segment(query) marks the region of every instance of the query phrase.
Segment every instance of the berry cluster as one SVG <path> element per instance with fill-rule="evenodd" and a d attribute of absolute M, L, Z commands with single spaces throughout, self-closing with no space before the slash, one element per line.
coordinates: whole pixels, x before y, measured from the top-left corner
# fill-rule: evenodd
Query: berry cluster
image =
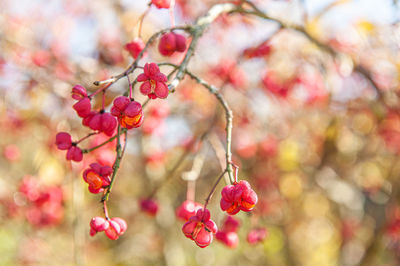
<path fill-rule="evenodd" d="M 100 232 L 105 232 L 106 236 L 112 240 L 116 240 L 117 239 L 122 235 L 124 234 L 127 228 L 127 223 L 121 218 L 117 217 L 109 219 L 106 219 L 102 217 L 94 217 L 90 222 L 90 235 L 93 236 L 97 233 Z"/>
<path fill-rule="evenodd" d="M 161 54 L 165 56 L 170 56 L 174 54 L 176 52 L 184 52 L 186 49 L 186 39 L 183 35 L 172 32 L 168 33 L 167 33 L 162 36 L 159 42 L 158 49 Z"/>
<path fill-rule="evenodd" d="M 182 226 L 182 231 L 186 237 L 194 241 L 199 247 L 204 248 L 208 246 L 212 242 L 213 238 L 213 234 L 215 234 L 218 229 L 214 221 L 210 219 L 210 211 L 207 209 L 199 209 L 194 216 L 190 217 L 188 221 Z"/>
<path fill-rule="evenodd" d="M 242 180 L 238 183 L 234 183 L 233 185 L 229 185 L 225 186 L 221 192 L 222 197 L 220 203 L 221 209 L 231 215 L 237 214 L 240 210 L 247 212 L 251 211 L 254 207 L 258 200 L 257 194 L 252 190 L 250 184 L 246 181 Z"/>

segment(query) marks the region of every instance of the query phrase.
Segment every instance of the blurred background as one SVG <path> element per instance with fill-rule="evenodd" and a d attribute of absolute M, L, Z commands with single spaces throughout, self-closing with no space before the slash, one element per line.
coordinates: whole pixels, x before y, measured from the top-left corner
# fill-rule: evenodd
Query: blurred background
<path fill-rule="evenodd" d="M 121 73 L 134 60 L 123 46 L 138 36 L 138 19 L 148 9 L 148 0 L 97 1 L 79 0 L 1 0 L 0 8 L 0 265 L 313 265 L 317 266 L 344 265 L 400 265 L 400 132 L 399 79 L 400 7 L 396 0 L 253 0 L 258 7 L 272 17 L 287 23 L 289 28 L 280 29 L 275 21 L 237 14 L 223 15 L 213 23 L 200 40 L 188 68 L 195 74 L 220 88 L 234 112 L 233 145 L 234 162 L 240 166 L 239 178 L 249 180 L 260 199 L 253 213 L 240 213 L 235 216 L 240 222 L 238 247 L 231 249 L 216 239 L 208 248 L 200 249 L 181 233 L 182 222 L 175 217 L 175 210 L 187 198 L 188 176 L 197 176 L 195 200 L 203 204 L 215 180 L 224 167 L 225 120 L 223 111 L 209 92 L 188 78 L 166 100 L 156 99 L 148 104 L 142 128 L 129 131 L 127 148 L 109 203 L 110 215 L 124 218 L 128 224 L 128 231 L 118 241 L 111 241 L 103 234 L 89 237 L 89 220 L 95 216 L 102 216 L 100 196 L 89 193 L 81 172 L 93 161 L 111 165 L 115 157 L 114 142 L 86 155 L 81 164 L 65 161 L 65 153 L 56 149 L 54 136 L 61 131 L 70 132 L 74 140 L 89 134 L 72 108 L 71 89 L 77 83 L 92 91 L 96 89 L 92 82 Z M 177 25 L 189 24 L 219 1 L 177 0 L 174 12 Z M 171 26 L 169 11 L 152 6 L 143 22 L 142 37 L 145 41 L 157 31 Z M 154 218 L 140 211 L 138 200 L 148 197 L 155 188 L 159 211 Z M 221 227 L 226 216 L 219 208 L 220 192 L 225 183 L 221 181 L 209 206 L 213 220 Z M 156 42 L 142 62 L 181 62 L 183 54 L 177 54 L 169 58 L 159 55 Z M 122 79 L 111 87 L 106 99 L 107 109 L 114 98 L 127 90 L 127 79 Z M 97 135 L 81 144 L 87 149 L 105 141 L 107 136 Z M 268 232 L 255 242 L 248 238 L 249 231 L 262 228 Z M 181 157 L 183 161 L 168 182 L 163 182 Z M 191 144 L 206 132 L 207 136 L 194 149 Z M 135 99 L 141 103 L 146 99 L 136 90 Z M 162 72 L 169 73 L 172 69 L 164 65 Z M 101 100 L 95 98 L 98 109 Z"/>

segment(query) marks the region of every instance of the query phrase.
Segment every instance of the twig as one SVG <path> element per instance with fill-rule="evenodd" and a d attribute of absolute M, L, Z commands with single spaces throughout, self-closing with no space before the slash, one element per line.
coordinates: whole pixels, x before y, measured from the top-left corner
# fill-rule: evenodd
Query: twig
<path fill-rule="evenodd" d="M 227 102 L 219 91 L 219 89 L 214 86 L 209 84 L 189 71 L 185 69 L 183 73 L 188 75 L 198 83 L 208 89 L 210 93 L 214 94 L 224 109 L 226 118 L 226 170 L 228 174 L 231 184 L 235 182 L 232 166 L 232 156 L 231 145 L 232 139 L 233 117 L 233 113 Z M 162 65 L 167 65 L 178 68 L 178 66 L 171 63 L 163 63 Z"/>
<path fill-rule="evenodd" d="M 218 178 L 211 190 L 205 201 L 204 208 L 205 210 L 207 206 L 218 184 L 224 175 L 227 171 L 226 169 L 225 169 Z"/>
<path fill-rule="evenodd" d="M 116 138 L 117 138 L 116 151 L 117 155 L 115 161 L 113 165 L 113 171 L 110 184 L 107 189 L 104 195 L 101 200 L 103 202 L 108 200 L 109 196 L 116 178 L 116 174 L 119 168 L 120 163 L 122 156 L 120 140 L 121 128 L 120 123 L 118 126 Z"/>

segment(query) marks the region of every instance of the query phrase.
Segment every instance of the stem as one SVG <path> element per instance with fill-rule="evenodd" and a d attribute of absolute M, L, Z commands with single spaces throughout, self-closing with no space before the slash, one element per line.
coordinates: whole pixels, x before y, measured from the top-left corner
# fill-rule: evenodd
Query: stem
<path fill-rule="evenodd" d="M 105 106 L 105 90 L 103 90 L 102 93 L 102 110 L 104 110 Z"/>
<path fill-rule="evenodd" d="M 103 201 L 103 209 L 105 217 L 108 221 L 110 220 L 107 207 L 106 201 Z"/>
<path fill-rule="evenodd" d="M 116 174 L 119 168 L 120 162 L 122 157 L 120 140 L 121 128 L 120 124 L 118 124 L 117 137 L 116 151 L 117 155 L 115 161 L 113 165 L 113 171 L 110 184 L 106 191 L 104 197 L 103 195 L 102 200 L 103 202 L 108 200 L 109 196 L 116 178 Z"/>
<path fill-rule="evenodd" d="M 76 142 L 74 143 L 77 144 L 78 144 L 91 136 L 101 133 L 99 132 L 94 132 L 90 133 Z"/>
<path fill-rule="evenodd" d="M 132 87 L 133 87 L 130 81 L 129 75 L 126 75 L 128 81 L 129 87 L 129 99 L 132 99 Z"/>
<path fill-rule="evenodd" d="M 103 84 L 108 83 L 105 87 L 97 89 L 94 93 L 90 94 L 89 97 L 92 97 L 99 93 L 99 92 L 104 91 L 109 88 L 112 84 L 113 82 L 109 79 L 102 82 L 103 83 L 96 84 L 94 85 L 99 85 Z"/>
<path fill-rule="evenodd" d="M 232 156 L 231 145 L 232 139 L 233 117 L 233 113 L 227 102 L 219 91 L 219 89 L 214 86 L 209 84 L 205 81 L 201 79 L 189 71 L 184 69 L 184 73 L 188 75 L 198 83 L 208 89 L 210 93 L 214 94 L 224 109 L 226 118 L 226 170 L 228 173 L 229 179 L 232 184 L 236 181 L 233 174 L 232 163 Z M 159 65 L 168 65 L 173 67 L 178 68 L 178 66 L 174 64 L 170 63 L 163 63 Z"/>
<path fill-rule="evenodd" d="M 187 181 L 187 187 L 186 200 L 194 202 L 195 200 L 195 192 L 196 180 L 191 180 Z"/>
<path fill-rule="evenodd" d="M 204 208 L 202 209 L 206 209 L 206 208 L 218 184 L 224 175 L 227 171 L 227 169 L 225 169 L 218 178 L 211 190 L 208 196 L 205 201 Z"/>

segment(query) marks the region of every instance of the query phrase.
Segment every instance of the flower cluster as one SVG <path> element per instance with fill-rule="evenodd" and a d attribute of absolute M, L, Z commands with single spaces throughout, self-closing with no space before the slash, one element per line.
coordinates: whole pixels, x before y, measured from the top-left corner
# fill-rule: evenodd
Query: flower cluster
<path fill-rule="evenodd" d="M 240 182 L 225 186 L 221 192 L 222 197 L 220 202 L 220 206 L 222 210 L 227 212 L 228 214 L 233 215 L 237 213 L 241 210 L 247 212 L 251 211 L 257 203 L 258 199 L 257 194 L 252 190 L 250 185 L 247 181 L 241 180 Z"/>
<path fill-rule="evenodd" d="M 102 217 L 95 217 L 91 219 L 90 224 L 90 235 L 93 236 L 97 233 L 100 232 L 105 232 L 106 236 L 112 240 L 117 240 L 120 236 L 124 234 L 127 229 L 127 223 L 121 218 L 117 217 L 109 219 L 106 219 Z"/>
<path fill-rule="evenodd" d="M 189 218 L 189 220 L 182 226 L 182 231 L 186 237 L 194 241 L 199 247 L 204 248 L 208 246 L 212 242 L 213 238 L 213 234 L 215 234 L 218 229 L 214 221 L 210 219 L 210 213 L 208 209 L 199 209 L 195 215 Z"/>

